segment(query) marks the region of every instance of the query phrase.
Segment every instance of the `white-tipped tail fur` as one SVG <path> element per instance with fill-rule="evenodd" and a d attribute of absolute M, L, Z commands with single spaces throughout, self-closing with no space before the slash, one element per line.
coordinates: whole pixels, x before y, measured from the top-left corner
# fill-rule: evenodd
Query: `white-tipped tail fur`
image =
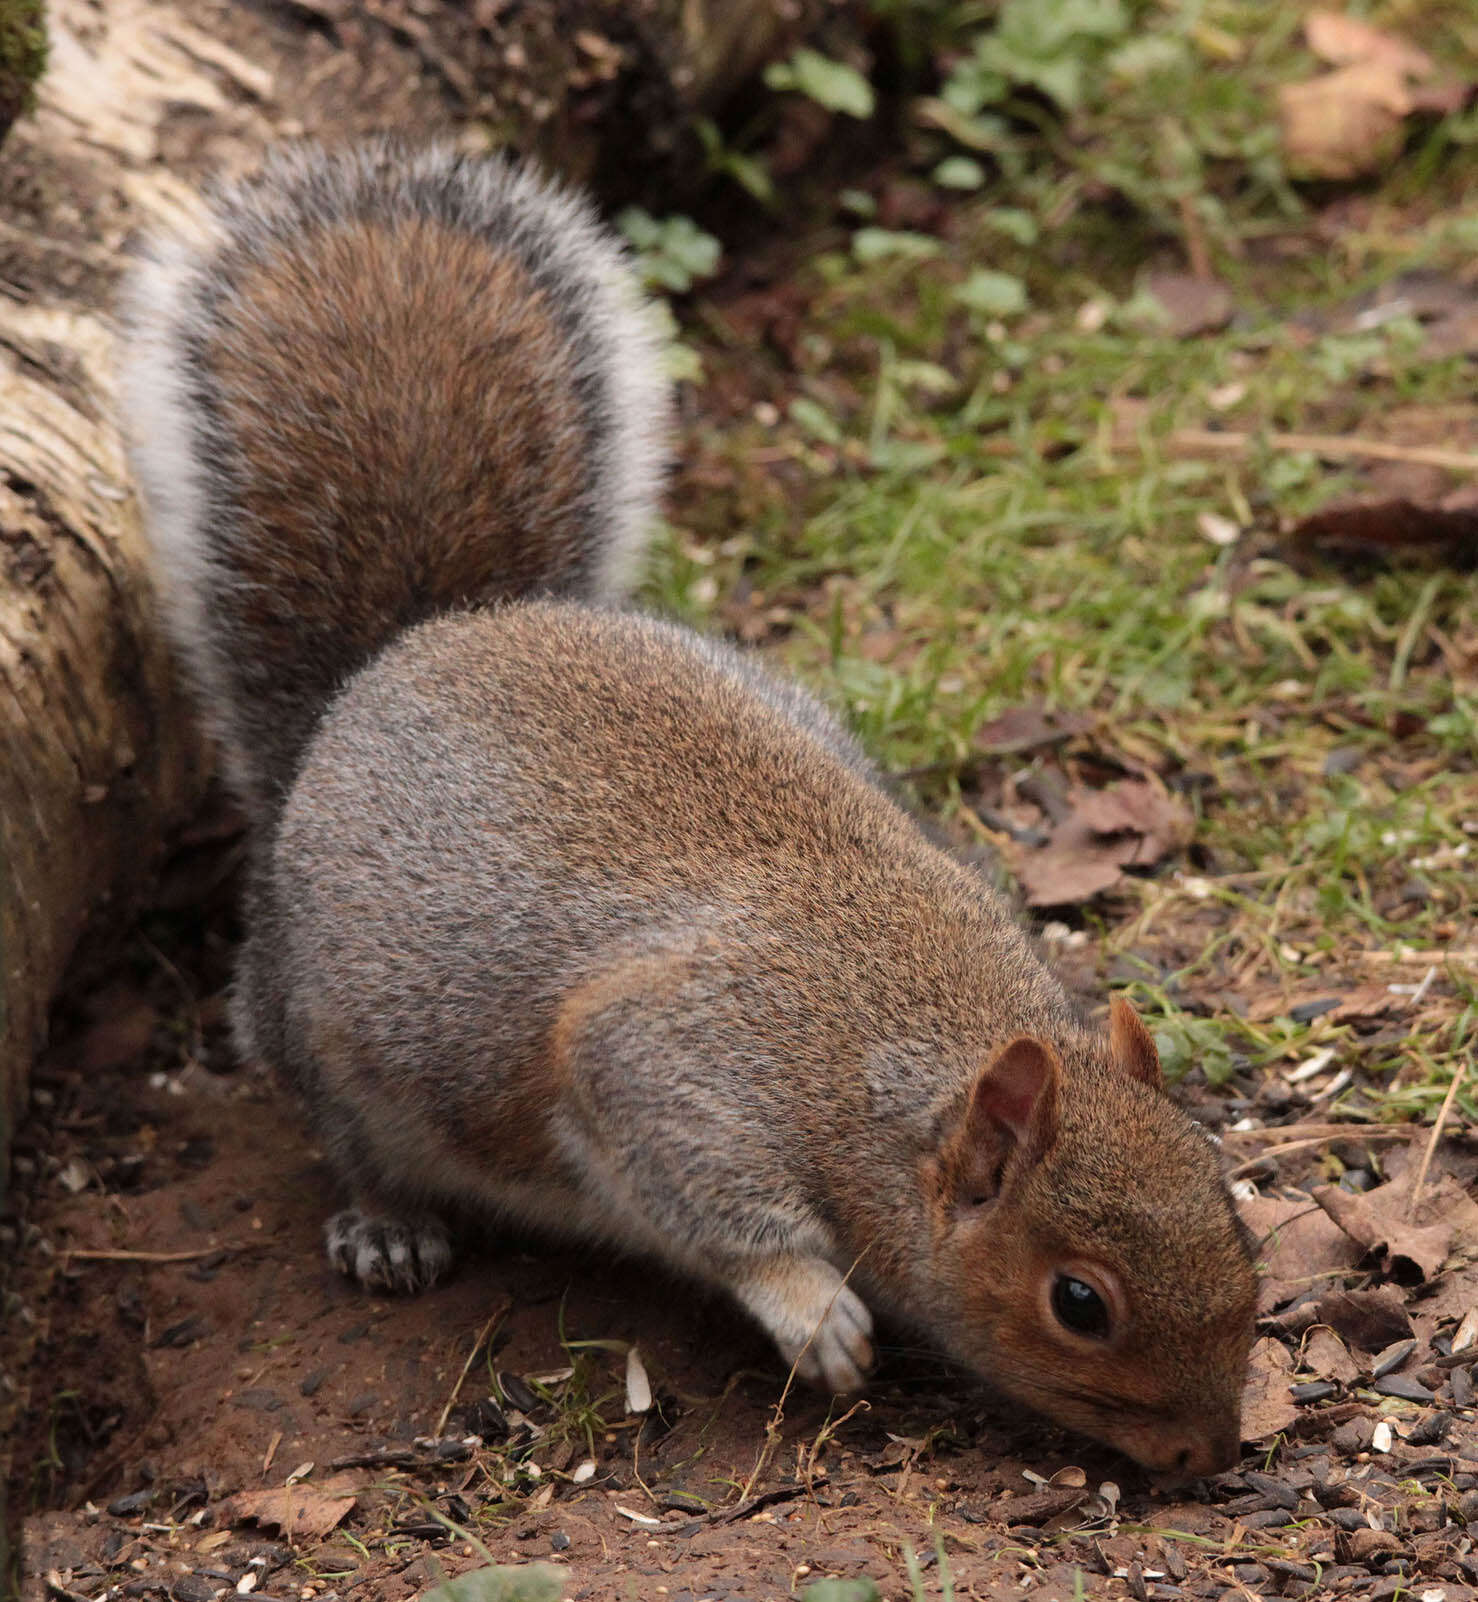
<path fill-rule="evenodd" d="M 246 621 L 250 596 L 262 590 L 254 563 L 274 538 L 250 498 L 277 470 L 259 435 L 249 449 L 232 427 L 230 384 L 251 384 L 253 337 L 266 345 L 283 296 L 298 289 L 294 274 L 277 269 L 298 240 L 434 223 L 440 238 L 486 243 L 488 260 L 510 259 L 552 318 L 572 394 L 578 396 L 583 472 L 576 492 L 582 544 L 577 574 L 571 559 L 547 588 L 606 605 L 626 599 L 655 516 L 667 458 L 671 398 L 661 370 L 661 334 L 620 244 L 582 197 L 503 157 L 469 158 L 444 145 L 414 151 L 383 140 L 338 153 L 303 145 L 276 152 L 255 177 L 213 190 L 197 224 L 148 239 L 122 297 L 122 420 L 157 556 L 170 626 L 198 684 L 207 717 L 223 744 L 229 776 L 255 811 L 275 809 L 305 733 L 298 719 L 280 737 L 261 706 L 285 686 L 260 682 L 274 643 Z M 280 653 L 285 674 L 300 660 L 331 662 L 338 675 L 318 684 L 302 673 L 299 695 L 322 702 L 361 664 L 332 637 L 305 642 L 303 654 Z M 539 589 L 538 542 L 557 533 L 534 525 L 521 532 L 518 583 L 437 599 L 438 605 L 471 604 Z M 318 400 L 307 392 L 287 392 L 276 374 L 261 383 L 271 407 L 295 419 Z M 386 603 L 384 644 L 417 617 Z M 452 344 L 436 348 L 432 330 L 426 360 L 455 364 L 463 353 Z M 294 560 L 293 530 L 277 528 L 276 562 Z M 331 570 L 316 544 L 300 552 L 309 572 Z M 373 346 L 372 332 L 345 320 L 343 340 Z M 323 428 L 350 427 L 351 408 L 328 408 Z M 337 539 L 319 508 L 310 508 L 314 538 Z M 324 250 L 333 272 L 349 274 L 352 255 Z M 265 312 L 248 285 L 266 280 L 275 299 Z M 418 555 L 408 539 L 405 566 L 413 569 Z M 331 504 L 339 486 L 329 481 L 322 499 Z M 319 633 L 331 636 L 335 620 L 326 616 Z"/>

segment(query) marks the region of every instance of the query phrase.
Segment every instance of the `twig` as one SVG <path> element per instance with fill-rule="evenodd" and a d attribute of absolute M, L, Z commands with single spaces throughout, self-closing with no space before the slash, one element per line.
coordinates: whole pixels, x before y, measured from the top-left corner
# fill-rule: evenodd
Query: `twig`
<path fill-rule="evenodd" d="M 250 1249 L 246 1244 L 228 1244 L 177 1252 L 156 1252 L 121 1249 L 93 1249 L 69 1248 L 60 1253 L 64 1258 L 103 1261 L 132 1261 L 154 1263 L 170 1263 L 196 1260 L 224 1253 L 233 1253 Z"/>
<path fill-rule="evenodd" d="M 1406 1216 L 1408 1221 L 1414 1219 L 1421 1191 L 1426 1179 L 1434 1154 L 1455 1099 L 1460 1084 L 1464 1076 L 1465 1063 L 1459 1058 L 1453 1077 L 1435 1120 L 1407 1201 Z"/>
<path fill-rule="evenodd" d="M 806 1494 L 812 1489 L 826 1486 L 829 1482 L 827 1474 L 823 1473 L 808 1482 L 801 1482 L 791 1486 L 782 1486 L 744 1499 L 732 1506 L 717 1510 L 708 1516 L 708 1521 L 713 1524 L 727 1524 L 739 1521 L 764 1508 Z"/>
<path fill-rule="evenodd" d="M 469 1351 L 453 1388 L 439 1417 L 433 1434 L 438 1438 L 442 1436 L 451 1411 L 474 1361 L 489 1337 L 495 1324 L 508 1314 L 511 1306 L 511 1298 L 506 1300 L 493 1312 L 483 1326 Z"/>
<path fill-rule="evenodd" d="M 1236 1179 L 1254 1171 L 1270 1159 L 1326 1145 L 1355 1131 L 1359 1132 L 1355 1139 L 1408 1138 L 1412 1132 L 1409 1127 L 1372 1129 L 1357 1125 L 1335 1126 L 1337 1133 L 1328 1133 L 1286 1142 L 1271 1147 L 1254 1157 L 1240 1162 L 1227 1172 L 1227 1179 Z"/>
<path fill-rule="evenodd" d="M 779 1437 L 779 1429 L 784 1419 L 784 1406 L 793 1387 L 800 1361 L 810 1349 L 820 1328 L 819 1321 L 802 1346 L 791 1366 L 780 1397 L 775 1404 L 770 1421 L 766 1425 L 766 1439 L 741 1494 L 741 1502 L 748 1500 L 755 1484 L 763 1471 Z M 822 1315 L 823 1320 L 834 1305 L 836 1298 L 846 1286 L 869 1248 L 865 1246 L 853 1261 L 830 1298 Z"/>
<path fill-rule="evenodd" d="M 1203 282 L 1214 281 L 1214 275 L 1204 227 L 1195 207 L 1193 197 L 1187 192 L 1182 192 L 1177 201 L 1188 260 L 1193 277 Z"/>
<path fill-rule="evenodd" d="M 472 1449 L 459 1439 L 452 1439 L 436 1445 L 444 1445 L 446 1450 L 400 1447 L 372 1448 L 333 1459 L 327 1464 L 330 1472 L 359 1467 L 407 1469 L 442 1468 L 465 1461 L 472 1456 Z"/>
<path fill-rule="evenodd" d="M 1478 472 L 1478 455 L 1436 447 L 1406 446 L 1391 442 L 1340 436 L 1274 431 L 1262 435 L 1241 431 L 1183 428 L 1170 432 L 1165 442 L 1173 449 L 1195 454 L 1205 453 L 1243 455 L 1260 446 L 1277 451 L 1307 452 L 1333 461 L 1376 460 L 1416 463 L 1460 472 Z"/>
<path fill-rule="evenodd" d="M 1435 963 L 1454 962 L 1462 964 L 1478 964 L 1478 947 L 1457 949 L 1388 950 L 1359 951 L 1351 954 L 1357 958 L 1365 961 L 1399 963 Z"/>
<path fill-rule="evenodd" d="M 1223 1131 L 1219 1137 L 1223 1145 L 1238 1144 L 1286 1135 L 1292 1138 L 1353 1138 L 1411 1136 L 1414 1125 L 1383 1125 L 1330 1121 L 1323 1123 L 1305 1123 Z"/>

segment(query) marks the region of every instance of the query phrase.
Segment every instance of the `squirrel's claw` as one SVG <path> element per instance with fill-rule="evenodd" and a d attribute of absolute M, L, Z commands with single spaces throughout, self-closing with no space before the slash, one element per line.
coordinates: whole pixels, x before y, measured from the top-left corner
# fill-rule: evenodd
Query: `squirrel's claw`
<path fill-rule="evenodd" d="M 859 1390 L 873 1361 L 871 1316 L 866 1306 L 832 1265 L 819 1258 L 775 1258 L 748 1270 L 733 1286 L 740 1301 L 774 1338 L 781 1354 L 803 1380 L 827 1391 L 847 1393 Z"/>
<path fill-rule="evenodd" d="M 325 1225 L 325 1246 L 330 1262 L 336 1269 L 366 1286 L 414 1294 L 431 1286 L 452 1262 L 452 1251 L 446 1229 L 438 1219 L 428 1215 L 400 1218 L 365 1213 L 351 1208 L 334 1215 Z"/>

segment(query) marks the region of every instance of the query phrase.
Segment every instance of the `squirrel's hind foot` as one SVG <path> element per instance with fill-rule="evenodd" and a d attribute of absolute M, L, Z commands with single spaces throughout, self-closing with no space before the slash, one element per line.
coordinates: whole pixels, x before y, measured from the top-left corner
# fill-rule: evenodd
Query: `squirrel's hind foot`
<path fill-rule="evenodd" d="M 449 1268 L 453 1256 L 448 1234 L 442 1222 L 429 1214 L 397 1217 L 350 1208 L 334 1215 L 325 1225 L 325 1245 L 329 1260 L 336 1269 L 366 1286 L 413 1294 L 428 1288 Z"/>

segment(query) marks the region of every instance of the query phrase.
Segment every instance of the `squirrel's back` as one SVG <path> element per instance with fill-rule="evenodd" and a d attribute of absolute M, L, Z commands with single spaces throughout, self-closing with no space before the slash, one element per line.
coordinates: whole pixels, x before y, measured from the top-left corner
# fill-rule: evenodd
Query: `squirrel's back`
<path fill-rule="evenodd" d="M 651 321 L 620 247 L 582 201 L 502 159 L 473 159 L 442 148 L 413 154 L 384 143 L 335 155 L 307 148 L 274 157 L 255 179 L 216 192 L 196 236 L 157 240 L 134 275 L 125 309 L 124 416 L 165 579 L 171 623 L 200 683 L 233 779 L 257 820 L 272 820 L 323 708 L 348 678 L 409 625 L 463 606 L 547 592 L 602 603 L 622 599 L 661 483 L 668 404 Z"/>

